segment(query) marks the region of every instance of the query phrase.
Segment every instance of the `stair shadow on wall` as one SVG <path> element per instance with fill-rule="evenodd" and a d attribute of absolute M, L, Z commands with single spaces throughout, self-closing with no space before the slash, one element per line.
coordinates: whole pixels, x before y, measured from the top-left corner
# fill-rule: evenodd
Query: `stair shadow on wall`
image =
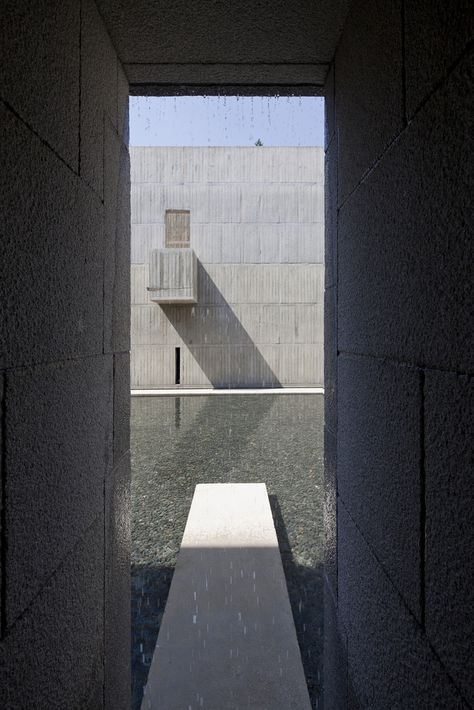
<path fill-rule="evenodd" d="M 231 307 L 202 264 L 198 260 L 198 303 L 194 305 L 161 305 L 163 311 L 174 328 L 187 347 L 200 368 L 213 387 L 221 388 L 266 387 L 282 387 L 278 378 L 263 356 Z M 207 384 L 195 380 L 193 376 L 187 377 L 186 369 L 181 384 Z"/>

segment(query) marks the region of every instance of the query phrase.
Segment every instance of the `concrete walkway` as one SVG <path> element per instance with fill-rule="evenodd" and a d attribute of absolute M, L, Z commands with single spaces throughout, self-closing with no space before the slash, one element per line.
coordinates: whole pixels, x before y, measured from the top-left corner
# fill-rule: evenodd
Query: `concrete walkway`
<path fill-rule="evenodd" d="M 142 703 L 143 710 L 310 710 L 310 704 L 274 526 L 265 483 L 224 484 L 201 484 L 196 487 Z"/>

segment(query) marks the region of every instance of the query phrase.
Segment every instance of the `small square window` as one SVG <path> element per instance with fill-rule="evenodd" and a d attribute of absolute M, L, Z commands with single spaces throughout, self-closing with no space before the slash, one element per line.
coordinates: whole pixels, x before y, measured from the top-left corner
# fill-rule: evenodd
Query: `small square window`
<path fill-rule="evenodd" d="M 190 246 L 190 210 L 165 210 L 165 247 L 174 248 L 185 248 Z"/>

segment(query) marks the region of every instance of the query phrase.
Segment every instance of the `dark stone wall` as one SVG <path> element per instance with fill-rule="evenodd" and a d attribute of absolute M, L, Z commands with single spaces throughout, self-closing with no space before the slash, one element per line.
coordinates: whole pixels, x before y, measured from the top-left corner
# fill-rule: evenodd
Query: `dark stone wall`
<path fill-rule="evenodd" d="M 326 371 L 326 505 L 326 599 L 325 706 L 329 710 L 348 708 L 466 708 L 474 706 L 474 617 L 472 535 L 474 516 L 473 442 L 474 438 L 473 248 L 472 233 L 473 66 L 472 9 L 467 2 L 435 2 L 355 0 L 352 5 L 326 84 Z"/>
<path fill-rule="evenodd" d="M 22 1 L 1 4 L 0 149 L 1 250 L 0 263 L 1 338 L 0 351 L 1 439 L 1 575 L 0 706 L 10 709 L 81 708 L 120 710 L 129 707 L 129 639 L 130 597 L 129 587 L 129 228 L 128 83 L 93 1 L 36 2 Z"/>

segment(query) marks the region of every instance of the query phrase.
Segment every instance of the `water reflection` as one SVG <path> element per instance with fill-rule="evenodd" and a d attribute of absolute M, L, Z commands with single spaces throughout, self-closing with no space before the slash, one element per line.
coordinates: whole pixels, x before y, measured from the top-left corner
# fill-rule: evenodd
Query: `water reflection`
<path fill-rule="evenodd" d="M 132 495 L 133 517 L 132 594 L 132 706 L 138 710 L 167 597 L 172 575 L 195 485 L 204 482 L 265 482 L 270 498 L 305 671 L 313 707 L 321 707 L 320 692 L 322 637 L 322 564 L 323 560 L 322 485 L 323 451 L 322 437 L 323 415 L 323 399 L 321 395 L 260 395 L 240 395 L 134 398 L 132 402 Z"/>

